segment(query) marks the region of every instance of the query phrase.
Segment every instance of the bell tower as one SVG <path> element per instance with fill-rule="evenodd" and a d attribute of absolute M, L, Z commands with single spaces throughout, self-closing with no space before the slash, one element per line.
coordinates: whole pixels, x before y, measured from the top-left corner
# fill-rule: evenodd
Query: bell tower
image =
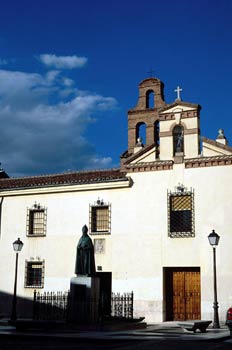
<path fill-rule="evenodd" d="M 170 161 L 178 164 L 183 163 L 185 159 L 199 157 L 200 153 L 200 105 L 182 101 L 180 94 L 182 90 L 179 86 L 174 90 L 178 95 L 174 102 L 167 104 L 164 99 L 164 84 L 158 78 L 152 77 L 143 80 L 139 85 L 139 95 L 137 105 L 128 111 L 128 149 L 121 156 L 121 165 L 122 169 L 128 168 L 134 164 L 156 163 Z"/>
<path fill-rule="evenodd" d="M 163 96 L 164 85 L 159 79 L 155 78 L 148 78 L 139 83 L 139 96 L 137 105 L 132 109 L 128 110 L 128 153 L 132 155 L 135 151 L 137 144 L 142 142 L 145 147 L 154 143 L 158 145 L 159 141 L 159 110 L 165 106 L 164 95 Z M 143 124 L 145 126 L 145 130 L 146 140 L 141 140 L 140 129 Z"/>

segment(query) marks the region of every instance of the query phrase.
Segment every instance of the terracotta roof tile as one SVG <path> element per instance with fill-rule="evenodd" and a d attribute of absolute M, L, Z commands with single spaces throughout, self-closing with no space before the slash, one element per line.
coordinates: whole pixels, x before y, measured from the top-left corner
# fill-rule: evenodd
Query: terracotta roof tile
<path fill-rule="evenodd" d="M 115 181 L 116 180 L 127 180 L 125 173 L 121 172 L 120 173 L 120 169 L 110 169 L 106 170 L 85 171 L 65 173 L 61 174 L 47 175 L 36 176 L 16 178 L 6 178 L 0 179 L 0 190 L 15 189 L 22 188 L 43 187 L 52 186 L 67 185 L 82 184 L 86 184 Z"/>
<path fill-rule="evenodd" d="M 232 152 L 232 147 L 227 145 L 225 145 L 221 143 L 214 140 L 209 139 L 206 137 L 202 137 L 202 141 L 204 142 L 220 148 L 223 149 L 228 150 L 226 151 Z"/>
<path fill-rule="evenodd" d="M 125 163 L 125 164 L 129 164 L 132 161 L 136 159 L 142 155 L 144 154 L 151 149 L 157 145 L 154 143 L 151 144 L 147 146 L 144 146 L 142 149 L 137 152 L 133 154 L 128 156 L 123 154 L 122 156 L 123 158 L 123 155 L 128 158 L 126 162 Z"/>

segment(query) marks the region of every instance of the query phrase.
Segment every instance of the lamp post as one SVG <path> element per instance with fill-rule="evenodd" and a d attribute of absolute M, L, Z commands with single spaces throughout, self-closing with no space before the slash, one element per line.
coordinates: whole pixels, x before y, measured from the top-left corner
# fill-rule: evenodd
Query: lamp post
<path fill-rule="evenodd" d="M 14 242 L 13 243 L 13 248 L 16 253 L 15 271 L 15 272 L 14 291 L 12 305 L 11 321 L 15 321 L 17 318 L 16 312 L 17 296 L 17 280 L 18 262 L 18 253 L 22 250 L 23 246 L 23 242 L 18 238 L 19 239 Z"/>
<path fill-rule="evenodd" d="M 220 236 L 213 230 L 212 229 L 212 233 L 209 234 L 208 237 L 209 242 L 213 249 L 213 270 L 214 288 L 214 301 L 213 305 L 214 313 L 213 328 L 220 328 L 218 312 L 217 290 L 217 286 L 216 269 L 216 248 L 219 242 Z"/>

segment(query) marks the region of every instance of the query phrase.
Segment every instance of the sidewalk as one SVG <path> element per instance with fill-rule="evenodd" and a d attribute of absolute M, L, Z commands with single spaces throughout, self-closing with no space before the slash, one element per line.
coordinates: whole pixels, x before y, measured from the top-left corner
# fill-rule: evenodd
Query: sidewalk
<path fill-rule="evenodd" d="M 8 320 L 0 320 L 0 337 L 4 336 L 11 337 L 40 337 L 62 339 L 68 340 L 69 339 L 76 339 L 97 341 L 98 340 L 103 341 L 112 340 L 148 340 L 174 338 L 180 340 L 203 341 L 227 341 L 232 343 L 232 338 L 230 338 L 230 333 L 227 326 L 221 325 L 221 329 L 214 329 L 211 327 L 208 328 L 206 333 L 197 332 L 195 333 L 188 331 L 179 326 L 177 322 L 165 322 L 158 324 L 151 324 L 138 329 L 135 325 L 131 324 L 130 330 L 125 328 L 120 330 L 119 331 L 117 325 L 115 329 L 106 330 L 104 326 L 98 329 L 94 328 L 86 327 L 63 327 L 60 326 L 47 329 L 29 330 L 16 330 L 16 327 L 9 325 Z"/>

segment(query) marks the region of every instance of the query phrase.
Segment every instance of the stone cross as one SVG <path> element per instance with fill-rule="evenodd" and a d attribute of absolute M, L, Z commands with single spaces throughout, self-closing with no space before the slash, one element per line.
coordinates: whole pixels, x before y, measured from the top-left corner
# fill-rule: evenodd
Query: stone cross
<path fill-rule="evenodd" d="M 182 87 L 181 89 L 178 85 L 177 88 L 174 90 L 177 94 L 177 99 L 175 100 L 181 100 L 180 93 L 182 91 Z"/>

